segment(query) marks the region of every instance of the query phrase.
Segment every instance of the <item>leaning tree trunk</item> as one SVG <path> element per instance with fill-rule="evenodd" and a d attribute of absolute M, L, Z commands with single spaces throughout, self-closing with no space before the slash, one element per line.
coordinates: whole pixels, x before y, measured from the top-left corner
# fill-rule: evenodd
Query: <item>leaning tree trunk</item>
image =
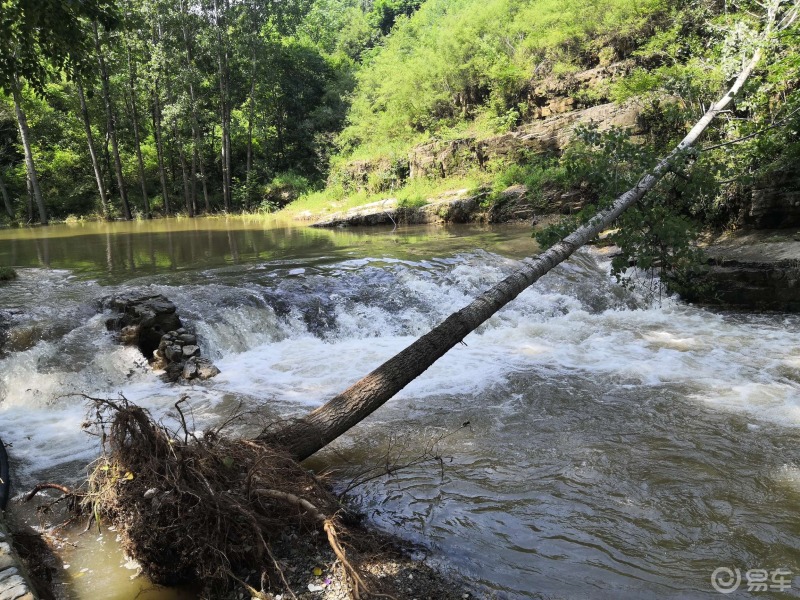
<path fill-rule="evenodd" d="M 528 261 L 517 271 L 500 282 L 352 386 L 322 406 L 275 432 L 266 432 L 259 436 L 259 440 L 277 443 L 287 448 L 299 461 L 307 458 L 328 444 L 375 411 L 473 331 L 540 278 L 609 226 L 625 211 L 650 191 L 687 149 L 693 146 L 708 125 L 731 101 L 740 90 L 761 57 L 762 51 L 760 46 L 725 96 L 710 108 L 672 152 L 662 160 L 632 188 L 616 199 L 609 209 L 598 214 L 545 252 Z M 774 10 L 770 10 L 765 39 L 769 36 L 774 20 Z"/>
<path fill-rule="evenodd" d="M 48 215 L 43 199 L 36 170 L 31 147 L 29 129 L 26 115 L 21 104 L 21 97 L 19 85 L 19 80 L 15 79 L 12 89 L 12 93 L 19 130 L 24 152 L 28 179 L 28 183 L 29 191 L 32 195 L 36 203 L 38 210 L 41 225 L 48 225 Z M 29 220 L 32 220 L 32 211 L 30 211 Z"/>

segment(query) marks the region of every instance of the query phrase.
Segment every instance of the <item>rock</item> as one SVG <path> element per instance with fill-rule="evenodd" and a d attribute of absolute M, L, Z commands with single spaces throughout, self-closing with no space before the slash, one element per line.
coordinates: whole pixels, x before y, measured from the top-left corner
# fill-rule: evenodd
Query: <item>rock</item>
<path fill-rule="evenodd" d="M 8 339 L 8 333 L 11 326 L 11 315 L 4 311 L 0 310 L 0 357 L 4 356 L 4 348 Z"/>
<path fill-rule="evenodd" d="M 787 228 L 800 226 L 800 176 L 795 169 L 771 173 L 768 179 L 756 183 L 750 192 L 747 201 L 743 207 L 740 215 L 740 219 L 743 225 L 757 229 L 770 229 Z"/>
<path fill-rule="evenodd" d="M 122 343 L 126 345 L 135 345 L 138 343 L 139 335 L 139 325 L 130 325 L 122 328 L 119 332 L 119 338 Z"/>
<path fill-rule="evenodd" d="M 195 345 L 188 344 L 182 347 L 182 351 L 183 357 L 188 358 L 195 356 L 199 356 L 200 352 L 200 348 Z"/>
<path fill-rule="evenodd" d="M 198 377 L 202 380 L 206 380 L 211 378 L 219 374 L 220 370 L 212 363 L 207 359 L 198 358 L 196 359 L 198 370 Z"/>
<path fill-rule="evenodd" d="M 195 335 L 187 333 L 179 334 L 178 338 L 182 344 L 197 344 L 197 339 Z"/>
<path fill-rule="evenodd" d="M 190 380 L 198 377 L 198 370 L 197 366 L 195 362 L 190 361 L 185 363 L 181 375 L 183 379 Z"/>
<path fill-rule="evenodd" d="M 125 340 L 138 346 L 144 356 L 152 356 L 153 351 L 158 348 L 164 334 L 177 329 L 181 327 L 181 321 L 177 314 L 175 305 L 162 295 L 148 295 L 131 293 L 132 294 L 116 296 L 104 300 L 104 306 L 113 310 L 117 311 L 117 315 L 107 320 L 106 325 L 109 330 L 120 332 L 126 331 Z M 139 330 L 133 342 L 132 330 L 128 330 L 129 327 L 135 327 Z"/>
<path fill-rule="evenodd" d="M 165 348 L 164 353 L 165 356 L 168 361 L 173 362 L 182 360 L 183 356 L 183 350 L 181 346 L 177 345 L 170 345 Z"/>
<path fill-rule="evenodd" d="M 163 376 L 164 380 L 171 382 L 175 382 L 179 380 L 183 372 L 184 364 L 179 362 L 174 362 L 167 364 L 164 370 L 165 371 Z"/>
<path fill-rule="evenodd" d="M 508 133 L 483 139 L 471 138 L 431 142 L 414 148 L 409 155 L 410 178 L 424 177 L 433 178 L 442 178 L 465 175 L 475 167 L 482 168 L 494 161 L 518 163 L 531 154 L 541 154 L 561 151 L 571 139 L 575 125 L 594 122 L 599 124 L 600 131 L 615 127 L 637 131 L 640 108 L 633 102 L 618 105 L 611 102 L 576 111 L 569 98 L 549 101 L 548 105 L 539 109 L 539 115 L 542 119 L 520 127 Z"/>
<path fill-rule="evenodd" d="M 800 241 L 796 240 L 793 232 L 777 231 L 761 231 L 755 232 L 723 235 L 705 249 L 710 258 L 707 270 L 697 275 L 692 283 L 695 288 L 684 296 L 689 301 L 750 310 L 770 310 L 786 312 L 800 312 Z"/>

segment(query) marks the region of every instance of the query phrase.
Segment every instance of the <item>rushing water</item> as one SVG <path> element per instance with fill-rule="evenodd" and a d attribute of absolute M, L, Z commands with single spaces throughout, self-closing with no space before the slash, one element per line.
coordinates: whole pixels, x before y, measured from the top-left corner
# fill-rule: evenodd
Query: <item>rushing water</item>
<path fill-rule="evenodd" d="M 353 492 L 374 524 L 422 544 L 427 559 L 474 582 L 480 594 L 500 598 L 719 598 L 709 579 L 716 567 L 768 570 L 768 585 L 779 586 L 778 568 L 791 571 L 789 591 L 740 587 L 739 597 L 780 597 L 800 591 L 800 524 L 796 512 L 800 491 L 800 319 L 794 316 L 713 312 L 668 299 L 658 305 L 621 288 L 608 276 L 608 265 L 590 252 L 582 252 L 525 292 L 345 438 L 336 449 L 312 460 L 313 468 L 335 469 L 342 486 L 379 456 L 409 462 L 432 444 L 441 461 L 426 462 L 356 488 Z M 10 444 L 21 488 L 43 478 L 71 481 L 97 452 L 95 440 L 79 432 L 86 406 L 73 393 L 124 395 L 164 417 L 180 394 L 189 393 L 198 429 L 213 423 L 239 403 L 262 406 L 272 414 L 300 414 L 348 386 L 500 278 L 535 248 L 526 228 L 475 228 L 317 231 L 269 222 L 220 219 L 170 222 L 60 226 L 44 230 L 0 232 L 0 263 L 21 266 L 19 280 L 0 287 L 0 307 L 14 308 L 13 352 L 0 362 L 0 436 Z M 134 349 L 115 346 L 97 309 L 97 299 L 130 287 L 166 294 L 223 373 L 207 383 L 175 387 L 161 382 Z M 95 592 L 77 592 L 79 598 L 98 598 Z"/>

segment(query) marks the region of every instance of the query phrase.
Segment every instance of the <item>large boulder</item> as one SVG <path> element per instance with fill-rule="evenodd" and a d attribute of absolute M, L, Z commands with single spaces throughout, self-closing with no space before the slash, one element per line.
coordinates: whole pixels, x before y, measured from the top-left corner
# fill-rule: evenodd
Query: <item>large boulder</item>
<path fill-rule="evenodd" d="M 106 321 L 107 329 L 118 333 L 119 338 L 123 343 L 137 346 L 145 357 L 150 358 L 158 347 L 164 334 L 180 329 L 182 325 L 174 304 L 161 294 L 145 295 L 132 293 L 128 295 L 119 295 L 108 298 L 104 301 L 104 306 L 118 313 Z"/>

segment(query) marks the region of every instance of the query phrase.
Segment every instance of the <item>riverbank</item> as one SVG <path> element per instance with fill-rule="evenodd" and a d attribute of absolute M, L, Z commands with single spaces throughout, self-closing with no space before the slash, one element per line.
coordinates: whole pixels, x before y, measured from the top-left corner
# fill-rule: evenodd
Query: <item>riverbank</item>
<path fill-rule="evenodd" d="M 4 600 L 37 600 L 37 596 L 33 593 L 33 589 L 27 578 L 27 572 L 13 546 L 13 536 L 5 523 L 5 512 L 0 510 L 0 597 Z"/>

